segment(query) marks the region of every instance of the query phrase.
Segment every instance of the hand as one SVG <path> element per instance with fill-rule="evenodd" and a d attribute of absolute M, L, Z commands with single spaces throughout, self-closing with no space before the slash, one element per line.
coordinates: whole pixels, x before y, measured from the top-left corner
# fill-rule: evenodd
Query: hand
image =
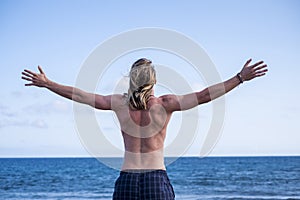
<path fill-rule="evenodd" d="M 245 64 L 243 68 L 240 73 L 243 81 L 248 81 L 254 78 L 259 77 L 265 75 L 268 70 L 266 69 L 267 65 L 262 61 L 260 61 L 252 65 L 249 65 L 252 60 L 253 59 L 249 59 Z"/>
<path fill-rule="evenodd" d="M 33 86 L 42 87 L 46 87 L 46 86 L 49 81 L 46 76 L 41 67 L 39 66 L 38 65 L 38 69 L 40 73 L 36 73 L 32 72 L 29 70 L 25 69 L 22 73 L 22 79 L 26 80 L 27 81 L 32 82 L 30 83 L 25 84 L 25 86 Z"/>

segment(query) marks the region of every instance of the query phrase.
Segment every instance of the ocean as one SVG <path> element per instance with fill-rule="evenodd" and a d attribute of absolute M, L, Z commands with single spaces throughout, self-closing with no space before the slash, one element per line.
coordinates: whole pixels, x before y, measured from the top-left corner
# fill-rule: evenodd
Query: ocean
<path fill-rule="evenodd" d="M 168 174 L 178 200 L 213 200 L 222 199 L 226 200 L 265 199 L 276 200 L 281 199 L 300 199 L 300 157 L 208 157 L 204 158 L 190 157 L 183 157 L 166 167 Z M 115 181 L 119 175 L 119 171 L 110 168 L 101 163 L 97 159 L 91 158 L 0 158 L 0 199 L 7 200 L 35 199 L 52 200 L 62 199 L 67 200 L 80 200 L 93 199 L 104 200 L 111 199 Z"/>

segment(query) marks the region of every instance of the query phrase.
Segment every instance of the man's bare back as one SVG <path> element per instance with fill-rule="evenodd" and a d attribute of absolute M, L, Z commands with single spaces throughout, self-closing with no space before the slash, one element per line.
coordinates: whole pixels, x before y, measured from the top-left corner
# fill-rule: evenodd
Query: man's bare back
<path fill-rule="evenodd" d="M 131 109 L 125 102 L 123 98 L 119 96 L 118 107 L 115 111 L 116 114 L 120 123 L 125 149 L 124 164 L 123 162 L 122 170 L 139 169 L 165 169 L 163 157 L 164 142 L 166 135 L 166 129 L 172 113 L 167 113 L 163 105 L 163 99 L 151 96 L 147 104 L 147 110 L 141 110 Z"/>

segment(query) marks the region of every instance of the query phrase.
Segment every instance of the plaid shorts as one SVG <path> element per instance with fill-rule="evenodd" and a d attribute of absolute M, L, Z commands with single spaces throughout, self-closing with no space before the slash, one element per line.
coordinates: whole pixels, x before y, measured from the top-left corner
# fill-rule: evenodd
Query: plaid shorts
<path fill-rule="evenodd" d="M 175 196 L 172 185 L 170 183 L 169 179 L 165 170 L 141 171 L 134 170 L 130 171 L 121 171 L 119 176 L 115 183 L 115 189 L 113 195 L 113 200 L 174 200 Z"/>

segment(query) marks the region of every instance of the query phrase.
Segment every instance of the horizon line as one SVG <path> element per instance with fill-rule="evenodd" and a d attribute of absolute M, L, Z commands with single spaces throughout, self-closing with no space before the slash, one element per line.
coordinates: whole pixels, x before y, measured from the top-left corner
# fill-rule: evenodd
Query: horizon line
<path fill-rule="evenodd" d="M 178 157 L 178 159 L 181 158 L 192 158 L 190 157 L 199 158 L 214 157 L 218 158 L 223 157 L 300 157 L 300 154 L 262 154 L 258 155 L 210 155 L 206 156 L 192 155 L 187 155 Z M 61 156 L 0 156 L 0 159 L 6 158 L 10 159 L 8 158 L 97 158 L 124 158 L 121 156 L 110 156 L 100 157 L 76 155 L 65 155 Z M 166 156 L 163 158 L 173 158 L 177 156 L 175 156 Z"/>

